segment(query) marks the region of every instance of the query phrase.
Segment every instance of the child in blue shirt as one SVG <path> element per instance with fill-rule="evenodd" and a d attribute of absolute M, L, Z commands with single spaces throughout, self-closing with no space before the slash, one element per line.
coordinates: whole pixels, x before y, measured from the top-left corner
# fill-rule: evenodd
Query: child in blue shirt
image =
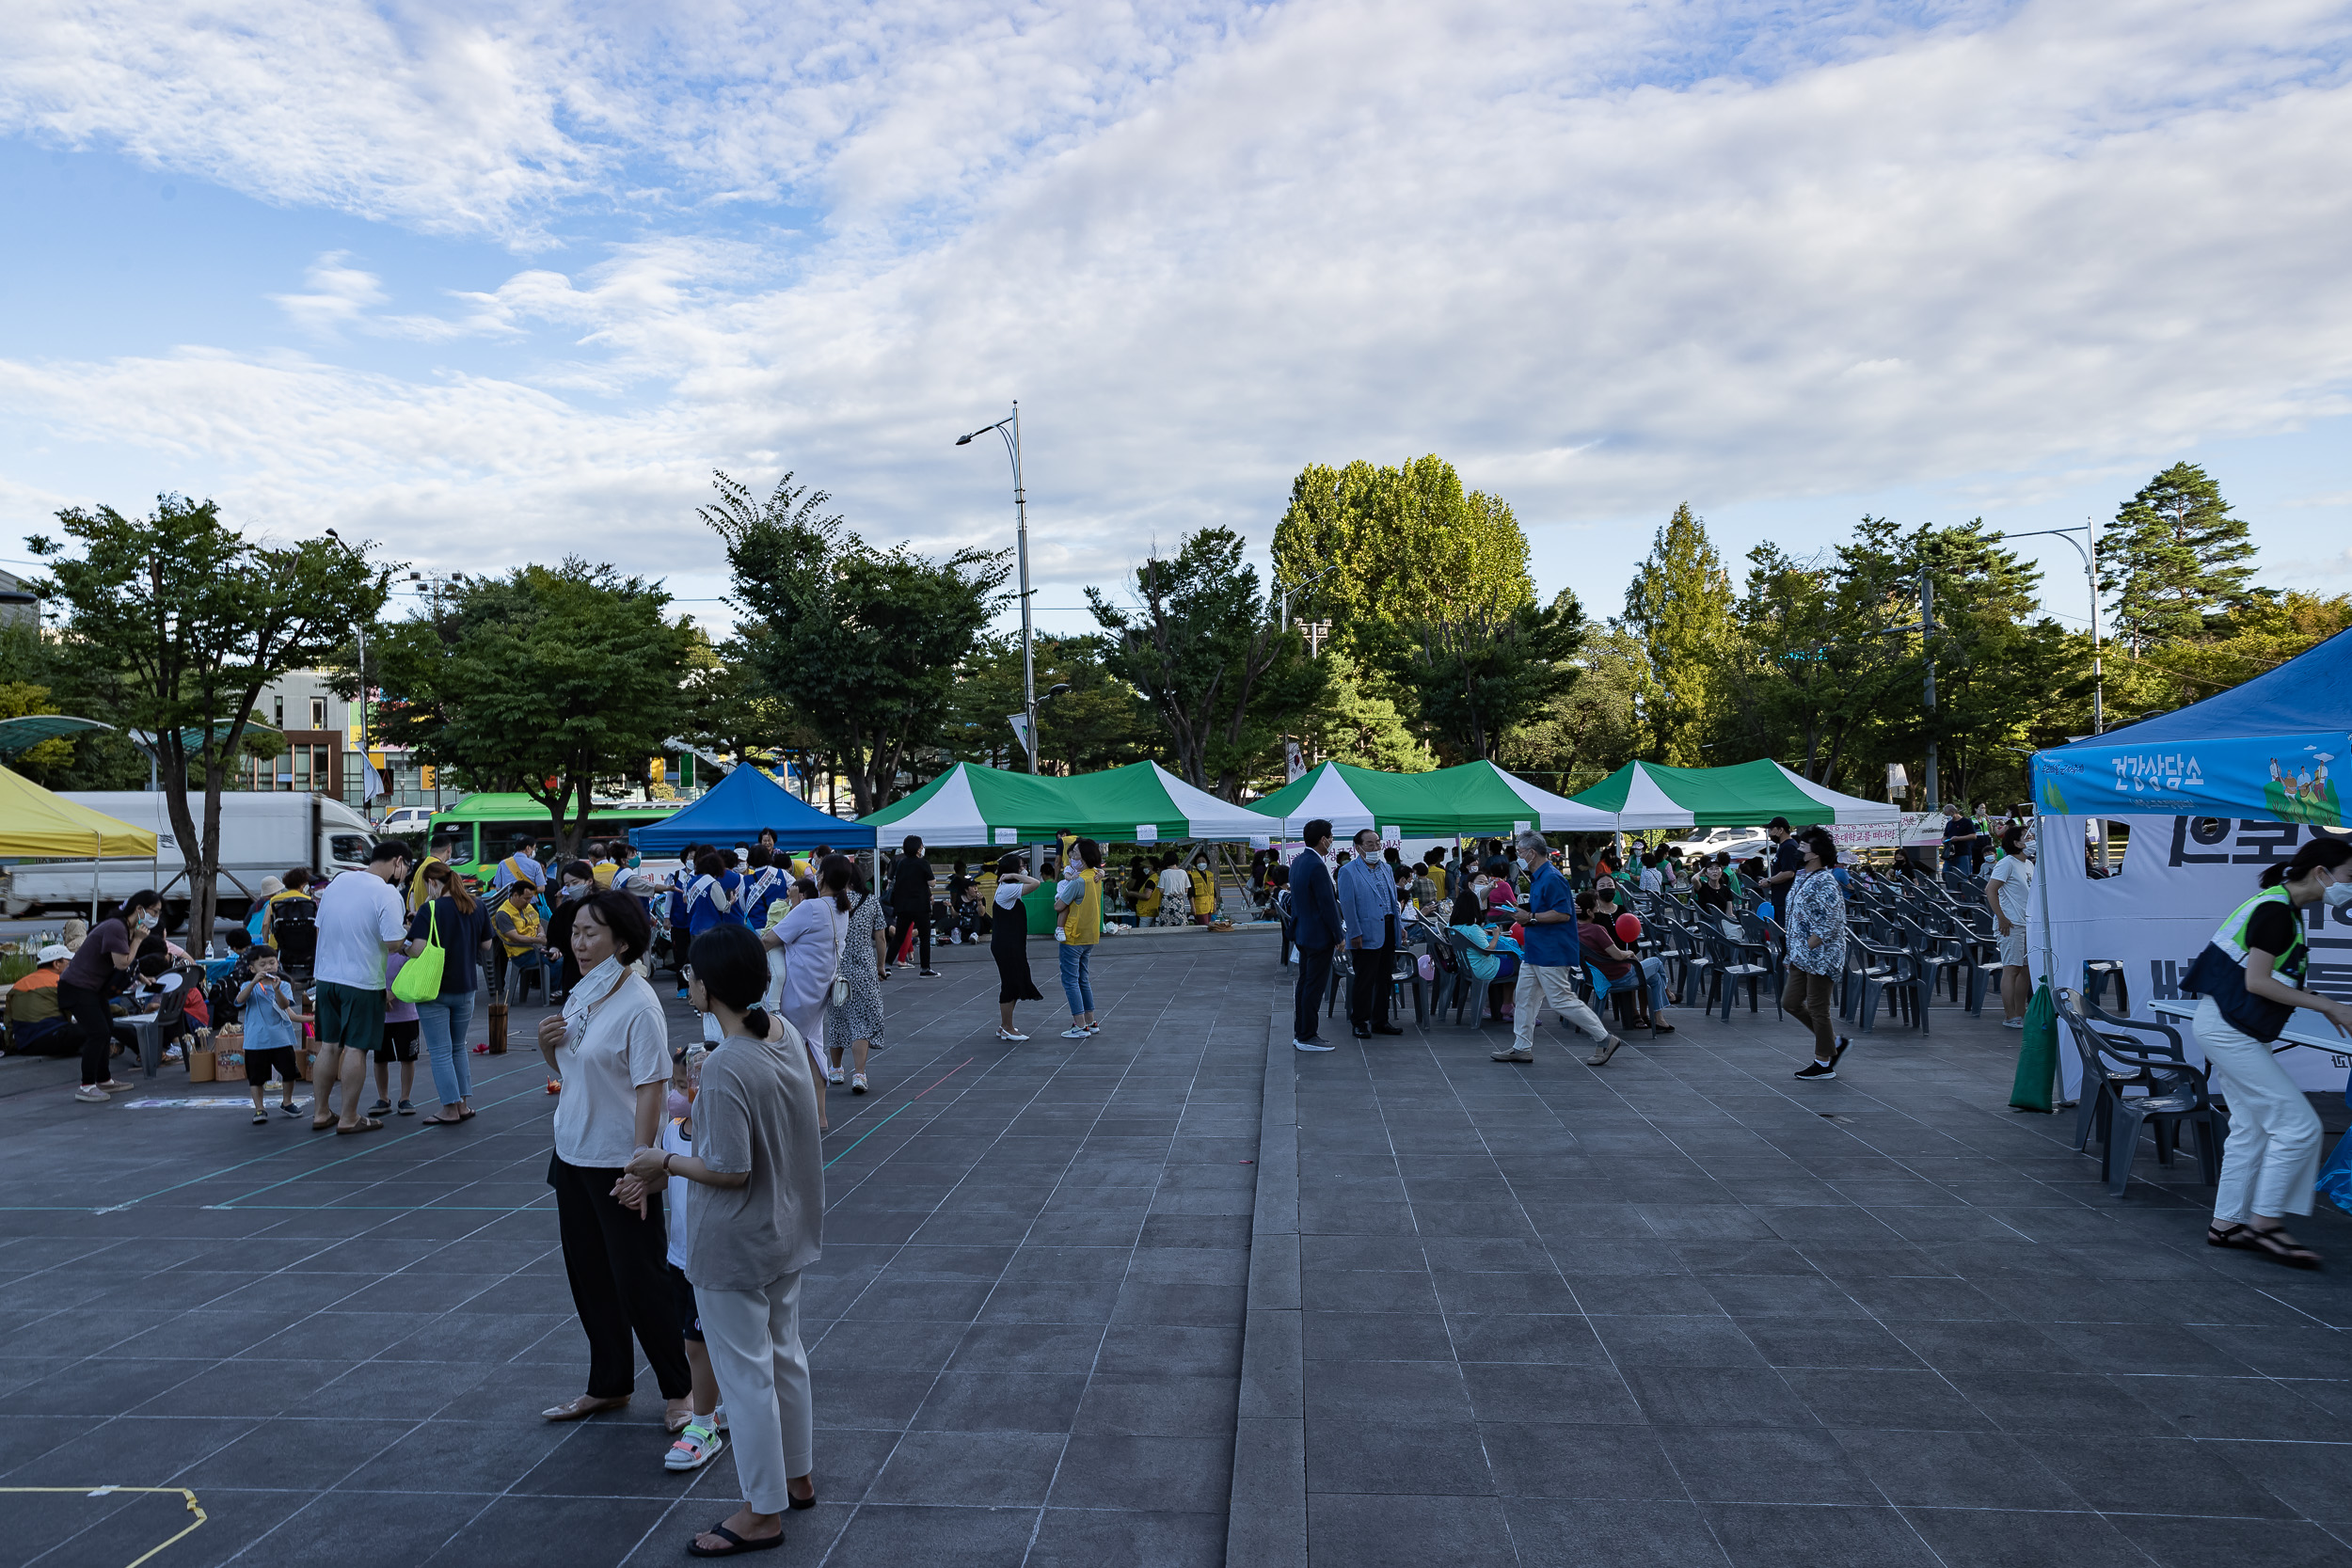
<path fill-rule="evenodd" d="M 301 1077 L 296 1048 L 302 1039 L 300 990 L 278 976 L 278 954 L 267 948 L 251 949 L 252 978 L 237 993 L 244 1027 L 246 1078 L 251 1093 L 255 1126 L 268 1122 L 263 1103 L 271 1069 L 276 1069 L 282 1083 L 281 1112 L 290 1117 L 302 1114 L 294 1101 L 294 1086 Z"/>

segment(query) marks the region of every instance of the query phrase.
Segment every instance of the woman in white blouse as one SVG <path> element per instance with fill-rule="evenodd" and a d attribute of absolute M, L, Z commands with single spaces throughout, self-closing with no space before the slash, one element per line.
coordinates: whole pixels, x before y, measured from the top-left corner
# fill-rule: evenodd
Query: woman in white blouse
<path fill-rule="evenodd" d="M 771 928 L 761 933 L 761 941 L 771 955 L 769 1004 L 801 1034 L 818 1076 L 826 1076 L 825 1025 L 849 907 L 846 865 L 818 874 L 828 877 L 828 888 L 821 894 L 813 879 L 798 878 L 788 889 L 788 904 L 775 911 Z M 860 1069 L 853 1079 L 852 1093 L 866 1093 L 866 1074 Z"/>
<path fill-rule="evenodd" d="M 665 1020 L 652 987 L 632 966 L 650 942 L 650 925 L 638 900 L 607 890 L 580 905 L 571 929 L 571 946 L 582 974 L 559 1015 L 542 1021 L 537 1043 L 550 1071 L 562 1080 L 548 1182 L 554 1189 L 568 1282 L 592 1354 L 586 1393 L 542 1413 L 548 1421 L 567 1421 L 627 1405 L 633 1388 L 632 1330 L 668 1404 L 665 1424 L 674 1433 L 691 1418 L 691 1378 L 668 1269 L 664 1212 L 657 1192 L 624 1203 L 613 1194 L 634 1151 L 658 1143 L 672 1069 Z"/>

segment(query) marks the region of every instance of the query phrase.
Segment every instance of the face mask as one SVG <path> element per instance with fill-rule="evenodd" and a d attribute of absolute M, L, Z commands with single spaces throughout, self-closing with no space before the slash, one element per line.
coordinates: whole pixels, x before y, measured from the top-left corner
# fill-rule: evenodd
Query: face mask
<path fill-rule="evenodd" d="M 690 1115 L 691 1103 L 690 1098 L 684 1090 L 674 1087 L 667 1092 L 667 1114 L 673 1118 L 682 1118 Z"/>
<path fill-rule="evenodd" d="M 2352 904 L 2352 883 L 2335 882 L 2328 885 L 2324 891 L 2325 902 L 2328 908 L 2340 909 Z"/>

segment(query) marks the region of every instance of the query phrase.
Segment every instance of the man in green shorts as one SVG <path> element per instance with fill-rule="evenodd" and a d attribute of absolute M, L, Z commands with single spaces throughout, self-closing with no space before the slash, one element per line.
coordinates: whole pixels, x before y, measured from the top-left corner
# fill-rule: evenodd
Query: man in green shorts
<path fill-rule="evenodd" d="M 360 1114 L 370 1057 L 383 1047 L 387 1006 L 386 960 L 389 950 L 405 942 L 408 918 L 398 886 L 405 879 L 410 852 L 400 841 L 387 840 L 374 847 L 366 870 L 342 871 L 317 895 L 317 948 L 314 965 L 316 1029 L 319 1050 L 314 1075 L 313 1132 L 334 1125 L 341 1134 L 380 1130 L 381 1120 Z M 331 1095 L 339 1082 L 342 1095 L 341 1120 L 332 1117 Z"/>

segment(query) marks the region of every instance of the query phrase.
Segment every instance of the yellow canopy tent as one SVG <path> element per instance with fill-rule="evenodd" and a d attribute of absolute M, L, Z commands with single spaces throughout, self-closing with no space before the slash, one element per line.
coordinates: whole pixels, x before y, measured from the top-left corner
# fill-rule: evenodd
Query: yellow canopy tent
<path fill-rule="evenodd" d="M 155 858 L 160 850 L 156 834 L 65 800 L 0 766 L 0 859 Z M 92 919 L 96 920 L 96 873 L 93 869 Z"/>

